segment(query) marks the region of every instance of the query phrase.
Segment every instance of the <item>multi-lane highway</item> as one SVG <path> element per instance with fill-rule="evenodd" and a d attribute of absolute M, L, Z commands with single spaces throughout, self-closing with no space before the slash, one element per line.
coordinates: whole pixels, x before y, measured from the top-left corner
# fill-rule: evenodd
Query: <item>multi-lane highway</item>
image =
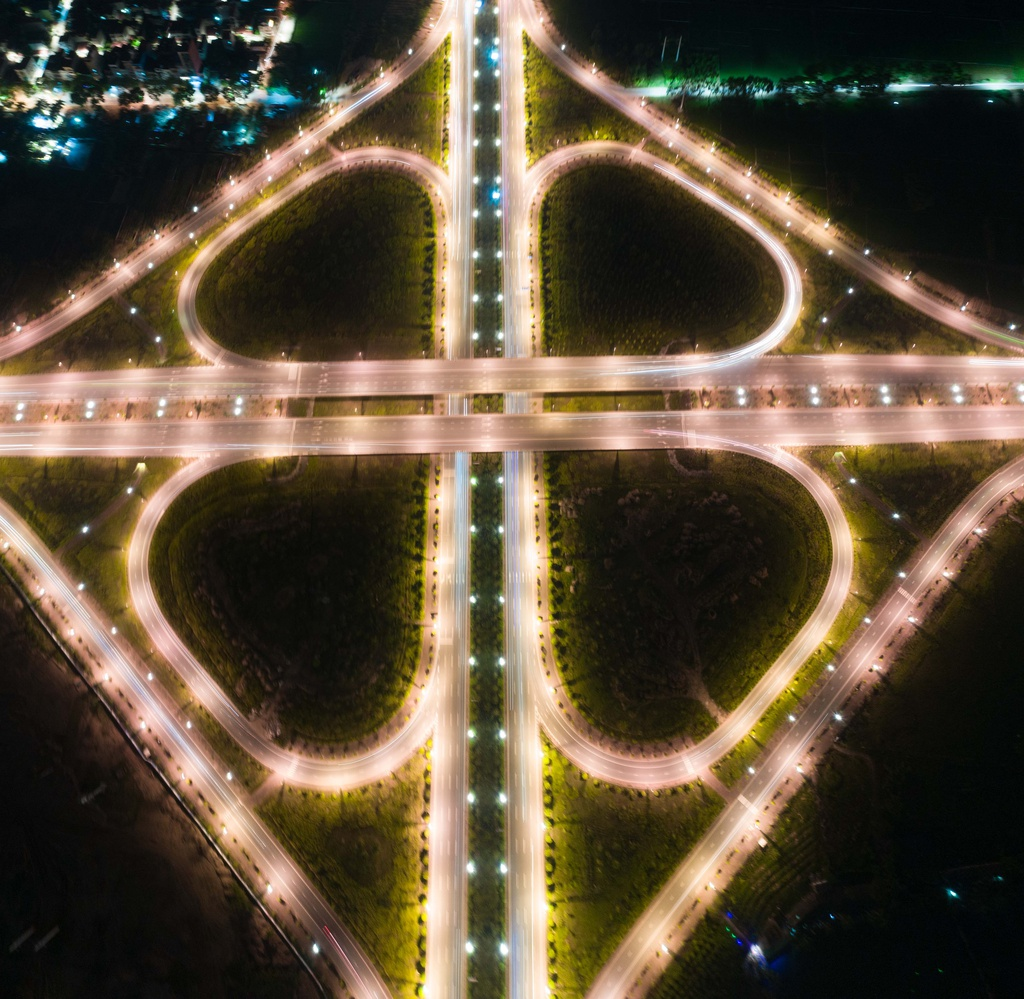
<path fill-rule="evenodd" d="M 469 622 L 470 456 L 463 450 L 443 456 L 437 497 L 442 506 L 443 541 L 438 566 L 438 586 L 445 595 L 436 623 L 438 655 L 438 706 L 431 757 L 430 876 L 428 884 L 426 994 L 430 998 L 462 999 L 467 989 L 468 880 L 468 814 Z M 446 363 L 472 355 L 474 226 L 473 221 L 473 8 L 463 0 L 456 7 L 452 48 L 450 146 L 451 199 L 448 262 L 442 275 L 446 288 L 448 315 L 441 318 L 436 344 L 444 344 Z M 470 397 L 456 392 L 445 395 L 434 388 L 437 410 L 459 417 L 471 411 Z"/>
<path fill-rule="evenodd" d="M 888 407 L 845 409 L 799 408 L 629 412 L 486 414 L 316 418 L 170 420 L 9 424 L 0 426 L 0 454 L 40 455 L 85 454 L 101 456 L 174 455 L 199 458 L 217 451 L 251 458 L 300 454 L 447 453 L 463 450 L 486 452 L 596 449 L 603 450 L 698 446 L 703 437 L 739 444 L 790 446 L 1017 439 L 1024 436 L 1024 406 L 964 406 L 938 407 Z"/>
<path fill-rule="evenodd" d="M 953 386 L 1010 386 L 1016 394 L 1024 380 L 1024 358 L 1009 357 L 845 354 L 773 355 L 734 360 L 717 355 L 646 357 L 476 357 L 412 361 L 360 361 L 331 364 L 306 363 L 87 371 L 0 377 L 0 405 L 96 401 L 139 402 L 167 399 L 176 404 L 205 399 L 254 398 L 364 397 L 518 393 L 583 394 L 743 388 L 798 388 L 806 393 L 809 387 L 876 390 L 863 404 L 883 404 L 882 386 L 935 387 L 942 392 L 938 400 L 952 405 L 956 401 Z"/>
<path fill-rule="evenodd" d="M 606 780 L 647 788 L 681 783 L 729 752 L 820 641 L 848 591 L 852 559 L 850 531 L 831 488 L 782 446 L 1024 438 L 1023 358 L 824 355 L 772 355 L 801 316 L 803 281 L 780 233 L 793 233 L 923 313 L 989 344 L 1024 347 L 1011 333 L 929 293 L 782 191 L 771 187 L 563 50 L 531 0 L 449 0 L 402 60 L 354 98 L 330 112 L 48 314 L 0 339 L 0 358 L 11 357 L 51 336 L 219 225 L 181 281 L 178 302 L 183 331 L 206 367 L 0 377 L 0 455 L 171 455 L 198 458 L 149 499 L 128 553 L 130 598 L 154 645 L 240 746 L 284 780 L 321 787 L 349 787 L 381 778 L 432 737 L 426 995 L 457 999 L 467 994 L 467 859 L 470 452 L 504 452 L 507 736 L 508 992 L 513 999 L 535 999 L 548 991 L 540 728 L 578 765 Z M 784 654 L 712 736 L 686 751 L 642 759 L 610 748 L 558 705 L 540 658 L 537 607 L 543 588 L 537 451 L 631 448 L 726 447 L 771 461 L 794 476 L 818 502 L 831 532 L 833 563 L 822 601 Z M 370 750 L 328 760 L 286 751 L 244 718 L 170 627 L 156 602 L 148 574 L 150 544 L 163 513 L 188 485 L 226 463 L 267 455 L 417 453 L 435 455 L 430 506 L 438 511 L 437 592 L 433 667 L 400 714 L 406 717 Z M 565 358 L 538 357 L 536 210 L 554 176 L 595 160 L 628 161 L 681 185 L 757 239 L 779 267 L 785 293 L 770 328 L 748 344 L 717 355 Z M 331 364 L 269 363 L 226 352 L 199 323 L 195 299 L 203 274 L 224 248 L 296 194 L 337 170 L 376 167 L 409 171 L 429 190 L 438 212 L 440 278 L 445 304 L 436 328 L 437 357 L 416 361 L 360 361 Z M 86 640 L 98 671 L 130 695 L 150 733 L 157 732 L 223 821 L 230 851 L 245 850 L 261 873 L 251 879 L 293 908 L 320 951 L 327 947 L 354 995 L 387 996 L 379 973 L 307 879 L 262 826 L 247 800 L 108 621 L 13 511 L 0 505 L 0 528 L 28 588 L 62 631 Z M 598 978 L 592 995 L 622 999 L 682 919 L 683 910 L 815 736 L 980 517 L 1024 477 L 1020 459 L 988 480 L 961 506 L 847 647 L 836 670 L 638 922 Z M 315 151 L 331 132 L 417 70 L 452 33 L 448 172 L 410 152 L 389 149 L 349 150 L 292 175 L 288 183 L 243 214 L 243 205 Z M 642 148 L 599 142 L 563 148 L 528 167 L 522 38 L 524 31 L 572 78 L 642 125 L 651 136 L 700 168 L 717 191 Z M 475 226 L 482 198 L 473 173 L 478 136 L 474 85 L 478 39 L 492 37 L 501 97 L 499 208 L 501 222 L 503 358 L 473 358 Z M 236 397 L 246 400 L 403 395 L 434 398 L 434 413 L 418 417 L 284 418 L 182 418 L 185 403 Z M 725 390 L 703 408 L 674 412 L 543 413 L 543 394 Z M 51 420 L 50 404 L 142 402 L 130 421 L 92 407 Z M 504 393 L 504 413 L 474 414 L 472 394 Z"/>

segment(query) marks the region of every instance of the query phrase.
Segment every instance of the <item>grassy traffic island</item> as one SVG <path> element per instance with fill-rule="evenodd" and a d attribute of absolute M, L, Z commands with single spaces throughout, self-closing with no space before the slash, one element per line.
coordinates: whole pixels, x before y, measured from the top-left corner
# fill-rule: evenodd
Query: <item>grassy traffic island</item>
<path fill-rule="evenodd" d="M 644 137 L 644 130 L 596 96 L 582 88 L 554 66 L 528 38 L 524 35 L 524 73 L 526 89 L 526 142 L 528 156 L 531 164 L 560 146 L 592 140 L 608 140 L 635 143 Z"/>
<path fill-rule="evenodd" d="M 232 351 L 259 358 L 317 361 L 412 358 L 433 350 L 436 250 L 436 222 L 430 198 L 414 180 L 385 170 L 335 174 L 295 197 L 225 250 L 211 266 L 198 289 L 197 315 L 210 335 Z"/>
<path fill-rule="evenodd" d="M 622 938 L 718 814 L 724 802 L 700 782 L 654 792 L 636 791 L 602 784 L 583 773 L 545 741 L 544 748 L 544 775 L 545 817 L 549 827 L 545 853 L 548 898 L 550 906 L 548 943 L 549 978 L 559 999 L 583 999 L 596 976 Z"/>
<path fill-rule="evenodd" d="M 778 313 L 784 297 L 781 276 L 768 254 L 745 232 L 674 183 L 641 168 L 605 164 L 582 167 L 554 181 L 541 208 L 540 234 L 544 349 L 558 355 L 653 354 L 660 350 L 709 352 L 743 344 L 765 331 Z"/>
<path fill-rule="evenodd" d="M 840 460 L 833 458 L 832 464 L 848 470 L 861 486 L 896 511 L 915 528 L 928 535 L 934 534 L 957 505 L 983 480 L 1021 453 L 1024 445 L 1016 441 L 976 441 L 972 442 L 941 442 L 926 444 L 890 444 L 870 446 L 843 446 Z"/>
<path fill-rule="evenodd" d="M 247 462 L 216 471 L 188 489 L 170 506 L 154 537 L 150 565 L 156 595 L 171 625 L 242 710 L 262 717 L 286 744 L 298 739 L 337 743 L 353 742 L 373 734 L 394 717 L 408 693 L 422 655 L 427 458 L 338 457 L 295 462 Z"/>
<path fill-rule="evenodd" d="M 705 737 L 715 726 L 719 712 L 732 710 L 782 651 L 810 613 L 825 588 L 831 545 L 823 516 L 806 491 L 783 472 L 764 461 L 726 452 L 549 453 L 546 457 L 552 638 L 559 675 L 574 704 L 591 723 L 612 736 L 631 741 Z"/>
<path fill-rule="evenodd" d="M 657 999 L 699 995 L 707 999 L 829 996 L 842 999 L 872 995 L 955 997 L 1010 996 L 1019 991 L 1018 942 L 1024 929 L 1020 906 L 1024 860 L 1016 811 L 1005 806 L 1005 790 L 1024 764 L 1019 717 L 1024 685 L 1018 654 L 1024 635 L 1015 586 L 1024 549 L 1021 504 L 1015 505 L 975 550 L 935 611 L 882 674 L 880 686 L 767 834 L 768 846 L 747 861 L 653 991 Z M 760 943 L 768 963 L 748 960 L 749 946 L 737 947 L 737 935 L 743 944 Z M 836 967 L 855 969 L 853 976 L 836 975 Z"/>
<path fill-rule="evenodd" d="M 0 361 L 0 375 L 17 375 L 69 371 L 105 370 L 128 367 L 154 367 L 163 362 L 159 347 L 145 322 L 137 322 L 130 309 L 117 302 L 108 302 L 39 345 L 11 358 Z"/>
<path fill-rule="evenodd" d="M 422 750 L 388 779 L 356 790 L 336 794 L 284 787 L 256 807 L 259 815 L 312 878 L 328 902 L 379 969 L 393 996 L 412 997 L 421 994 L 425 960 L 424 903 L 426 896 L 430 771 L 427 751 Z M 333 965 L 343 980 L 342 966 Z"/>
<path fill-rule="evenodd" d="M 378 145 L 410 149 L 420 153 L 439 165 L 446 166 L 449 139 L 446 119 L 447 95 L 450 84 L 450 55 L 451 41 L 448 37 L 426 64 L 400 86 L 331 136 L 331 143 L 342 150 L 363 146 Z"/>

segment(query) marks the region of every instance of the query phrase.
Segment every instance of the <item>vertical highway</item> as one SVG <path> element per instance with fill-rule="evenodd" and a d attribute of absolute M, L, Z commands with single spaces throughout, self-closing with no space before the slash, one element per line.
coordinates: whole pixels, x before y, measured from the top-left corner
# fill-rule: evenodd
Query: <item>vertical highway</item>
<path fill-rule="evenodd" d="M 437 717 L 431 756 L 431 793 L 427 924 L 426 995 L 431 999 L 463 999 L 466 990 L 468 902 L 468 768 L 469 552 L 470 512 L 469 453 L 462 451 L 442 456 L 439 496 L 442 521 L 437 580 L 440 599 L 437 623 Z M 473 162 L 474 156 L 474 0 L 456 0 L 452 25 L 451 68 L 449 99 L 449 167 L 452 195 L 450 230 L 445 236 L 449 254 L 443 270 L 445 312 L 440 325 L 446 360 L 472 357 L 474 206 Z M 471 397 L 453 393 L 434 402 L 450 415 L 467 415 L 471 410 Z"/>
<path fill-rule="evenodd" d="M 533 491 L 533 454 L 509 451 L 504 459 L 505 527 L 507 778 L 509 805 L 507 816 L 509 957 L 508 990 L 509 999 L 537 999 L 547 993 L 546 904 L 544 866 L 543 770 L 537 716 L 530 678 L 540 670 L 530 659 L 540 654 L 533 633 L 537 589 Z M 529 209 L 526 180 L 527 165 L 523 25 L 518 2 L 501 3 L 499 18 L 502 124 L 504 311 L 506 356 L 515 358 L 529 356 L 535 349 L 530 313 L 529 268 Z M 529 413 L 533 401 L 524 392 L 505 395 L 505 413 Z"/>

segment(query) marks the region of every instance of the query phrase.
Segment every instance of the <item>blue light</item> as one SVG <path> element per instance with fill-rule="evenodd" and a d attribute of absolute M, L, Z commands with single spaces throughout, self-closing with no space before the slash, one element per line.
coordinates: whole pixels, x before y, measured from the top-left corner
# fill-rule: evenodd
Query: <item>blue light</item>
<path fill-rule="evenodd" d="M 500 201 L 501 195 L 500 190 L 496 189 L 491 192 L 492 201 L 496 202 Z"/>
<path fill-rule="evenodd" d="M 497 49 L 492 49 L 490 53 L 490 58 L 492 62 L 498 62 L 500 57 Z"/>
<path fill-rule="evenodd" d="M 7 162 L 8 158 L 6 154 L 4 152 L 0 151 L 0 164 L 5 163 Z"/>

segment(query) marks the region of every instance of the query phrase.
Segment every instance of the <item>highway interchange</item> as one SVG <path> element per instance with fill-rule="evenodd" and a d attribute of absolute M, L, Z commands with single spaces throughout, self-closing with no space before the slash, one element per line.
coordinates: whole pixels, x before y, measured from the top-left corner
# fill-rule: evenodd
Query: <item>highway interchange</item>
<path fill-rule="evenodd" d="M 0 455 L 170 455 L 195 459 L 149 498 L 127 556 L 132 605 L 154 645 L 200 701 L 249 754 L 288 783 L 325 788 L 357 787 L 391 773 L 432 736 L 426 995 L 434 999 L 469 995 L 467 945 L 469 622 L 470 454 L 485 451 L 504 453 L 508 904 L 508 995 L 531 999 L 548 993 L 541 729 L 574 764 L 611 782 L 654 789 L 691 780 L 736 745 L 825 636 L 849 590 L 854 542 L 832 488 L 783 446 L 1024 438 L 1024 406 L 1013 396 L 1024 358 L 771 354 L 798 322 L 803 304 L 801 274 L 777 233 L 787 229 L 909 305 L 988 345 L 1024 347 L 1010 332 L 932 295 L 794 199 L 705 147 L 705 143 L 565 51 L 531 0 L 507 0 L 498 8 L 471 0 L 446 0 L 402 60 L 355 97 L 327 114 L 74 295 L 58 309 L 0 338 L 0 358 L 12 357 L 45 341 L 228 219 L 196 257 L 180 284 L 178 312 L 186 338 L 207 366 L 0 377 Z M 832 541 L 832 566 L 824 595 L 806 625 L 733 714 L 703 743 L 660 756 L 630 755 L 598 738 L 558 705 L 541 660 L 536 595 L 544 585 L 535 456 L 544 450 L 678 448 L 729 448 L 775 463 L 805 486 L 824 513 Z M 437 616 L 425 639 L 438 654 L 424 688 L 411 694 L 402 721 L 370 749 L 333 759 L 285 750 L 241 714 L 163 618 L 149 579 L 149 548 L 163 512 L 190 484 L 217 468 L 256 456 L 367 453 L 431 454 L 439 474 L 429 487 L 441 510 L 437 570 Z M 537 357 L 535 212 L 548 182 L 562 170 L 597 160 L 634 162 L 686 187 L 758 238 L 781 271 L 785 300 L 770 329 L 741 348 L 719 355 L 565 358 Z M 438 317 L 439 356 L 418 361 L 266 362 L 227 352 L 204 330 L 194 307 L 200 280 L 217 253 L 295 194 L 338 169 L 396 168 L 414 174 L 433 197 L 437 212 L 446 308 Z M 0 535 L 15 568 L 68 645 L 78 644 L 102 685 L 130 697 L 140 739 L 159 738 L 179 770 L 184 794 L 201 792 L 223 826 L 223 845 L 236 861 L 244 849 L 256 890 L 284 901 L 300 917 L 311 963 L 328 947 L 350 993 L 385 997 L 393 992 L 348 929 L 256 816 L 247 797 L 147 670 L 143 660 L 13 510 L 0 503 Z M 963 502 L 858 630 L 833 671 L 622 942 L 589 994 L 618 999 L 637 990 L 646 969 L 656 968 L 696 894 L 748 830 L 815 738 L 980 521 L 1024 479 L 1024 461 L 1001 468 Z M 610 142 L 565 147 L 529 168 L 526 151 L 522 36 L 525 31 L 558 67 L 706 173 L 715 190 L 651 152 Z M 330 133 L 415 73 L 451 35 L 450 154 L 447 174 L 415 153 L 389 149 L 349 150 L 291 174 Z M 494 36 L 500 66 L 503 357 L 473 357 L 475 217 L 482 193 L 474 181 L 474 76 L 482 59 L 475 39 Z M 416 417 L 184 417 L 173 407 L 209 398 L 271 399 L 405 395 L 434 398 L 434 413 Z M 543 394 L 696 390 L 725 389 L 736 403 L 682 412 L 544 413 Z M 100 417 L 46 422 L 37 416 L 48 404 L 141 402 L 146 417 L 126 421 L 100 410 Z M 746 405 L 737 393 L 766 387 L 791 390 L 786 405 Z M 932 387 L 931 405 L 890 403 L 889 386 Z M 504 413 L 474 414 L 472 394 L 504 393 Z M 998 387 L 990 405 L 964 403 L 961 386 Z M 814 401 L 830 388 L 856 388 L 859 405 Z M 291 181 L 242 215 L 244 203 L 287 172 Z M 328 989 L 338 984 L 314 964 Z"/>

